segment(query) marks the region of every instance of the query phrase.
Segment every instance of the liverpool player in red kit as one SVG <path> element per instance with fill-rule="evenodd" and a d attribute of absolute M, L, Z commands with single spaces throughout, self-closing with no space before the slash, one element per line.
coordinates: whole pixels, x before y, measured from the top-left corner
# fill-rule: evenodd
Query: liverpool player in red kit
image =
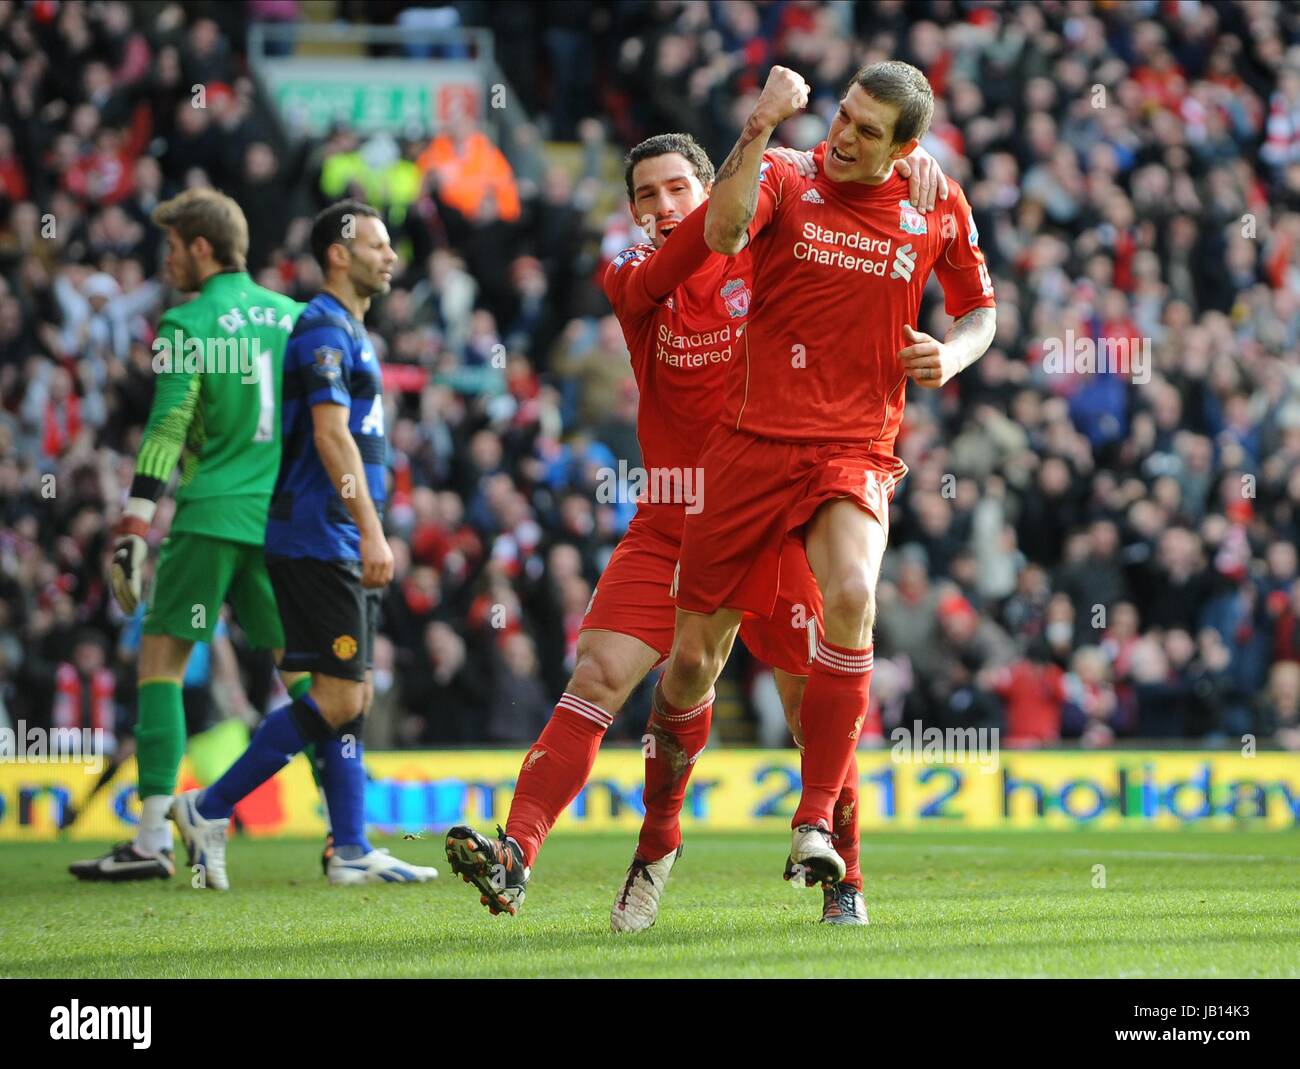
<path fill-rule="evenodd" d="M 667 655 L 673 639 L 678 554 L 685 517 L 699 508 L 708 489 L 695 475 L 701 439 L 698 429 L 717 422 L 723 385 L 752 300 L 748 253 L 735 258 L 712 254 L 705 243 L 703 202 L 713 179 L 713 167 L 700 146 L 687 135 L 671 134 L 648 139 L 631 151 L 625 167 L 630 211 L 649 230 L 652 243 L 632 247 L 616 257 L 605 274 L 605 290 L 624 330 L 641 394 L 637 428 L 650 489 L 600 580 L 581 628 L 576 669 L 544 732 L 523 762 L 505 831 L 494 841 L 463 825 L 450 830 L 446 850 L 453 869 L 478 887 L 492 913 L 517 912 L 534 858 L 555 820 L 585 784 L 605 730 L 636 684 Z M 712 692 L 688 709 L 651 715 L 646 749 L 645 818 L 634 859 L 612 909 L 611 926 L 617 931 L 640 931 L 654 924 L 663 887 L 681 849 L 680 811 L 689 776 L 709 734 Z M 750 651 L 773 666 L 788 721 L 799 739 L 798 711 L 819 611 L 819 596 L 800 542 L 791 537 L 783 548 L 784 576 L 771 618 L 747 618 L 739 628 Z M 860 875 L 851 867 L 842 886 L 827 889 L 822 919 L 837 923 L 861 923 Z M 919 199 L 931 204 L 942 177 L 930 157 L 919 152 L 911 172 Z M 841 785 L 840 808 L 854 816 L 841 849 L 856 858 L 856 769 Z M 808 154 L 787 152 L 779 158 L 796 172 L 815 173 Z"/>
<path fill-rule="evenodd" d="M 916 212 L 894 164 L 913 150 L 933 116 L 933 94 L 923 74 L 907 64 L 887 61 L 857 72 L 817 153 L 821 173 L 811 179 L 762 154 L 775 127 L 806 105 L 808 86 L 791 70 L 774 67 L 739 140 L 719 172 L 707 207 L 706 241 L 715 252 L 730 256 L 750 248 L 755 295 L 724 400 L 722 421 L 710 431 L 699 460 L 710 488 L 701 511 L 685 518 L 674 645 L 655 695 L 655 716 L 674 718 L 705 700 L 723 666 L 743 613 L 771 614 L 784 571 L 783 549 L 791 533 L 803 532 L 807 558 L 822 594 L 824 626 L 802 699 L 803 791 L 795 816 L 786 877 L 832 885 L 844 878 L 846 866 L 833 841 L 835 803 L 851 763 L 869 698 L 876 582 L 888 534 L 888 504 L 907 467 L 893 454 L 909 379 L 924 388 L 940 388 L 985 352 L 994 334 L 994 295 L 966 198 L 955 184 L 943 212 L 928 219 Z M 915 329 L 923 291 L 932 270 L 938 275 L 953 325 L 942 342 Z"/>

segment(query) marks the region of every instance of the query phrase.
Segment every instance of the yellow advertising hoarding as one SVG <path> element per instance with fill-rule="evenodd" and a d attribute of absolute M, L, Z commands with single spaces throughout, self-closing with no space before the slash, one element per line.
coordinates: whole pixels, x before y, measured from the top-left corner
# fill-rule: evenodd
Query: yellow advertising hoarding
<path fill-rule="evenodd" d="M 911 829 L 1230 828 L 1246 825 L 1279 829 L 1300 827 L 1300 755 L 1264 753 L 1254 756 L 1193 752 L 1002 752 L 995 761 L 938 764 L 893 759 L 888 751 L 860 751 L 860 820 L 863 830 Z M 377 832 L 435 831 L 463 821 L 489 827 L 506 819 L 521 752 L 445 751 L 368 753 L 367 822 Z M 75 839 L 129 838 L 139 817 L 134 761 L 127 762 L 92 796 L 101 768 L 81 763 L 23 763 L 0 761 L 0 842 L 53 839 L 70 808 L 79 816 L 63 834 Z M 693 774 L 682 815 L 685 829 L 751 830 L 787 827 L 800 791 L 798 755 L 788 751 L 732 750 L 705 752 Z M 600 754 L 588 785 L 557 823 L 557 831 L 636 830 L 642 815 L 643 760 L 639 751 L 610 749 Z M 258 836 L 316 836 L 322 831 L 320 802 L 305 760 L 300 758 L 244 801 L 236 812 L 245 832 Z M 188 759 L 181 770 L 180 789 L 197 785 Z"/>

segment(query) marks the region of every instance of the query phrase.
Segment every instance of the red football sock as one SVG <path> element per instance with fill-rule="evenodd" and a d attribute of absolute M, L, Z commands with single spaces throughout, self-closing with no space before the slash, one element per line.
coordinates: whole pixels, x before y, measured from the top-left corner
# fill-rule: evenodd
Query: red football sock
<path fill-rule="evenodd" d="M 669 705 L 664 698 L 660 687 L 656 685 L 648 732 L 643 799 L 645 810 L 636 856 L 647 862 L 657 861 L 677 849 L 682 840 L 679 816 L 691 772 L 708 739 L 714 697 L 713 692 L 697 706 L 685 710 Z"/>
<path fill-rule="evenodd" d="M 523 761 L 506 824 L 506 834 L 518 842 L 523 851 L 526 864 L 531 867 L 542 844 L 558 817 L 583 788 L 592 769 L 600 744 L 613 717 L 592 703 L 566 691 L 558 702 L 546 727 Z"/>
<path fill-rule="evenodd" d="M 823 821 L 828 829 L 835 828 L 834 807 L 852 763 L 857 741 L 867 709 L 874 648 L 857 649 L 841 648 L 819 638 L 816 658 L 812 666 L 801 707 L 801 717 L 805 746 L 802 762 L 803 790 L 791 827 Z"/>
<path fill-rule="evenodd" d="M 846 874 L 843 882 L 853 885 L 861 892 L 863 883 L 859 862 L 860 854 L 860 838 L 858 804 L 859 770 L 855 752 L 851 755 L 849 772 L 845 779 L 834 807 L 835 820 L 832 826 L 832 843 L 836 851 L 845 862 Z"/>

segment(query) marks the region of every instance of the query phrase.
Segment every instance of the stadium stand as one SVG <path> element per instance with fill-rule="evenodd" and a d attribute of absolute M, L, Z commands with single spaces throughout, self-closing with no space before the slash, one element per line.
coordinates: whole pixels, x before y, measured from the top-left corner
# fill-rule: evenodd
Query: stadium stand
<path fill-rule="evenodd" d="M 925 69 L 939 100 L 926 146 L 969 193 L 999 298 L 998 337 L 986 357 L 943 392 L 911 395 L 899 452 L 913 470 L 898 493 L 879 611 L 871 736 L 915 719 L 943 726 L 1000 726 L 1009 745 L 1189 739 L 1215 745 L 1247 735 L 1300 751 L 1300 8 L 1276 3 L 463 3 L 437 9 L 436 25 L 488 28 L 522 117 L 490 131 L 462 115 L 425 132 L 363 133 L 339 123 L 319 137 L 291 137 L 246 60 L 247 22 L 419 24 L 430 14 L 401 3 L 36 3 L 0 2 L 0 330 L 0 719 L 100 723 L 108 706 L 127 731 L 135 698 L 127 628 L 103 581 L 108 532 L 123 503 L 152 388 L 150 341 L 169 293 L 154 280 L 161 256 L 151 207 L 183 187 L 210 183 L 236 196 L 250 219 L 250 269 L 259 283 L 306 300 L 320 279 L 306 242 L 309 217 L 325 202 L 353 191 L 384 209 L 406 269 L 369 324 L 386 366 L 394 496 L 387 520 L 398 568 L 386 597 L 374 732 L 382 747 L 531 742 L 566 680 L 585 603 L 631 512 L 595 494 L 601 468 L 636 463 L 635 393 L 622 336 L 598 288 L 602 267 L 636 237 L 621 194 L 621 152 L 648 134 L 684 129 L 722 159 L 771 64 L 794 66 L 814 86 L 809 112 L 782 131 L 796 147 L 811 147 L 851 73 L 863 62 L 900 57 Z M 784 741 L 784 726 L 767 675 L 738 651 L 718 693 L 721 742 Z M 1126 369 L 1100 374 L 1053 365 L 1054 344 L 1082 341 L 1128 358 Z M 250 702 L 264 707 L 271 668 L 244 648 L 231 628 Z M 639 740 L 649 696 L 641 691 L 610 737 Z M 934 297 L 920 328 L 942 335 L 942 301 Z"/>

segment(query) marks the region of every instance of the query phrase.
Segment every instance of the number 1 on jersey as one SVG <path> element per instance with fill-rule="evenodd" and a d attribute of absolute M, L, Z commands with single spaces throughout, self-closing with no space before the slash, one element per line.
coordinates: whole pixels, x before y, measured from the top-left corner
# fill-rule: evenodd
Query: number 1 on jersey
<path fill-rule="evenodd" d="M 272 353 L 259 351 L 256 353 L 259 397 L 259 416 L 256 430 L 253 438 L 253 442 L 266 442 L 273 441 L 275 436 L 275 422 L 276 416 Z"/>

